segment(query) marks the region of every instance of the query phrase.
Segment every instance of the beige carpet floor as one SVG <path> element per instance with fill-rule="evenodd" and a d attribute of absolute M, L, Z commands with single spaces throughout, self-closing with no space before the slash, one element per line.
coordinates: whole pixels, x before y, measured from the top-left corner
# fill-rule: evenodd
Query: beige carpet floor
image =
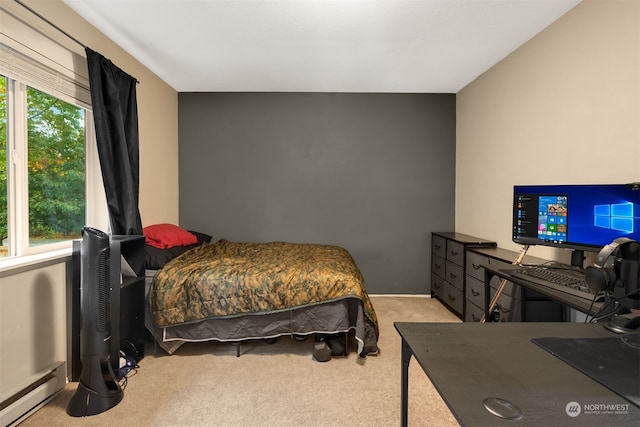
<path fill-rule="evenodd" d="M 312 360 L 313 339 L 299 341 L 286 337 L 271 345 L 261 341 L 242 344 L 240 357 L 236 357 L 236 346 L 220 343 L 190 343 L 183 346 L 171 357 L 150 342 L 135 374 L 129 376 L 123 399 L 118 405 L 100 414 L 82 418 L 69 417 L 66 413 L 66 406 L 78 386 L 72 382 L 52 401 L 23 422 L 21 427 L 42 426 L 155 426 L 396 426 L 400 424 L 400 409 L 401 341 L 393 326 L 395 321 L 426 322 L 460 322 L 437 301 L 423 297 L 371 296 L 380 324 L 379 355 L 360 360 L 354 353 L 322 363 Z M 418 364 L 412 358 L 409 374 L 409 426 L 454 426 L 458 424 Z"/>

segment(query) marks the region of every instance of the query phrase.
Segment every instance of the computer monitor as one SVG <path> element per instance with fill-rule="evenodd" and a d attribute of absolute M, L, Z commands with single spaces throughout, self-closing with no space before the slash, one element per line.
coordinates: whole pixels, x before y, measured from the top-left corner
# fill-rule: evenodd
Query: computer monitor
<path fill-rule="evenodd" d="M 580 185 L 514 185 L 513 202 L 513 241 L 518 244 L 551 246 L 573 250 L 571 264 L 583 268 L 584 251 L 598 252 L 601 248 L 619 237 L 626 237 L 640 242 L 640 183 L 628 184 Z"/>

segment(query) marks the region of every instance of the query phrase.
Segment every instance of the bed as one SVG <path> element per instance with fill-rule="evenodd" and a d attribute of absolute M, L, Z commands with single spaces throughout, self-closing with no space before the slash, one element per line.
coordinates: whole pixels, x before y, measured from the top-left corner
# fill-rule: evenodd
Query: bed
<path fill-rule="evenodd" d="M 357 354 L 362 357 L 377 353 L 378 326 L 376 314 L 365 289 L 362 275 L 348 251 L 338 246 L 281 242 L 254 243 L 250 242 L 233 242 L 222 239 L 212 243 L 206 234 L 191 232 L 198 241 L 170 242 L 167 247 L 152 247 L 151 232 L 145 227 L 147 237 L 146 306 L 145 324 L 160 347 L 172 355 L 182 343 L 216 340 L 222 342 L 241 342 L 254 339 L 271 339 L 283 336 L 303 337 L 313 335 L 351 334 L 357 342 Z M 159 253 L 165 258 L 158 262 Z"/>

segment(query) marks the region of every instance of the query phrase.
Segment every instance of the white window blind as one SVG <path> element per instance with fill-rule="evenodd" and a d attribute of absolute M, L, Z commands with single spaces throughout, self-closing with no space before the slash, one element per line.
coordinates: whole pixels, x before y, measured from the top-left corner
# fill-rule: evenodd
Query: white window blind
<path fill-rule="evenodd" d="M 27 57 L 7 46 L 0 44 L 0 74 L 10 78 L 22 81 L 32 87 L 49 93 L 66 101 L 75 101 L 86 108 L 90 108 L 91 101 L 88 82 L 84 85 Z"/>
<path fill-rule="evenodd" d="M 79 46 L 72 50 L 58 39 L 61 35 L 54 37 L 24 21 L 16 12 L 10 12 L 4 7 L 0 7 L 0 74 L 22 81 L 35 88 L 52 94 L 66 101 L 75 102 L 86 108 L 90 109 L 91 101 L 90 97 L 87 65 L 83 50 Z"/>

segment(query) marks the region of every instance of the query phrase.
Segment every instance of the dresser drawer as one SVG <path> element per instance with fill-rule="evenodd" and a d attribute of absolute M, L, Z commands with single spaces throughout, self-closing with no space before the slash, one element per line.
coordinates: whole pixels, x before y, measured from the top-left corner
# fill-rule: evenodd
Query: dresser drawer
<path fill-rule="evenodd" d="M 444 279 L 446 278 L 446 273 L 445 271 L 446 267 L 446 263 L 445 258 L 434 255 L 432 255 L 431 264 L 431 270 L 432 274 L 434 274 Z"/>
<path fill-rule="evenodd" d="M 432 292 L 438 299 L 443 300 L 444 300 L 445 281 L 440 277 L 432 273 L 431 280 Z"/>
<path fill-rule="evenodd" d="M 467 251 L 466 258 L 466 273 L 471 276 L 483 282 L 484 282 L 485 278 L 485 273 L 484 266 L 490 263 L 490 261 L 488 257 L 471 251 Z"/>
<path fill-rule="evenodd" d="M 464 304 L 462 291 L 454 287 L 450 283 L 445 282 L 444 289 L 444 294 L 443 301 L 454 311 L 459 314 L 462 314 Z"/>
<path fill-rule="evenodd" d="M 485 298 L 485 291 L 484 282 L 481 281 L 473 277 L 467 276 L 466 285 L 465 296 L 467 300 L 480 307 L 486 307 Z"/>
<path fill-rule="evenodd" d="M 480 282 L 484 282 L 484 269 L 485 257 L 475 257 L 473 263 L 476 268 L 468 275 L 466 271 L 468 264 L 466 258 L 471 248 L 478 250 L 483 247 L 490 249 L 496 246 L 495 242 L 457 232 L 431 232 L 431 294 L 455 313 L 463 320 L 465 316 L 466 298 L 467 292 L 472 300 L 481 311 L 483 308 L 485 297 L 481 286 L 475 286 L 467 291 L 466 282 L 469 278 L 475 278 Z"/>
<path fill-rule="evenodd" d="M 500 322 L 520 322 L 522 319 L 522 300 L 518 298 L 513 298 L 508 295 L 502 294 L 498 299 L 498 305 L 500 312 Z"/>
<path fill-rule="evenodd" d="M 445 279 L 451 284 L 461 291 L 464 289 L 464 267 L 447 260 L 446 265 L 446 274 Z"/>
<path fill-rule="evenodd" d="M 477 322 L 481 321 L 481 320 L 484 315 L 484 309 L 479 307 L 474 304 L 467 298 L 467 302 L 465 310 L 465 322 Z"/>
<path fill-rule="evenodd" d="M 446 240 L 445 238 L 437 235 L 432 235 L 432 253 L 442 258 L 446 258 L 447 255 Z"/>
<path fill-rule="evenodd" d="M 495 269 L 500 269 L 507 268 L 511 266 L 513 266 L 513 264 L 504 261 L 493 259 L 489 259 L 489 264 Z"/>
<path fill-rule="evenodd" d="M 452 262 L 460 266 L 464 266 L 464 246 L 462 243 L 450 240 L 447 240 L 447 251 L 446 256 L 447 260 Z"/>
<path fill-rule="evenodd" d="M 521 287 L 516 285 L 512 282 L 508 281 L 505 286 L 502 293 L 504 295 L 514 296 L 519 297 L 521 294 Z M 495 295 L 500 286 L 503 279 L 497 276 L 492 276 L 490 280 L 490 284 L 491 288 L 490 292 L 491 294 L 491 299 Z"/>

